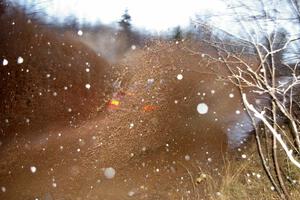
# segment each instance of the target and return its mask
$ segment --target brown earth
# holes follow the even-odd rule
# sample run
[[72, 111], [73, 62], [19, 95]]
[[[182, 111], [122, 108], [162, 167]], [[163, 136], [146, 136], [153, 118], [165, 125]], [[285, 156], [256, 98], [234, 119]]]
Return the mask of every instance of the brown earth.
[[[63, 125], [76, 124], [79, 119], [85, 119], [91, 116], [95, 116], [100, 105], [103, 105], [106, 93], [111, 93], [111, 89], [106, 82], [110, 79], [110, 66], [104, 59], [98, 56], [92, 51], [82, 44], [73, 39], [50, 30], [44, 26], [38, 23], [12, 8], [6, 10], [6, 14], [1, 15], [1, 28], [6, 31], [1, 33], [0, 46], [1, 61], [5, 58], [9, 63], [5, 66], [1, 66], [0, 73], [1, 78], [0, 83], [0, 108], [1, 114], [0, 119], [1, 137], [8, 138], [17, 135], [19, 130], [31, 132], [34, 127], [44, 127], [50, 124], [59, 124]], [[23, 58], [24, 62], [21, 64], [17, 64], [18, 57]], [[92, 88], [86, 89], [85, 84], [90, 84]]]
[[[1, 67], [1, 103], [1, 123], [2, 137], [1, 144], [0, 199], [126, 199], [205, 199], [205, 182], [197, 184], [195, 179], [203, 172], [208, 172], [218, 182], [222, 173], [223, 158], [228, 150], [227, 129], [238, 122], [248, 121], [243, 112], [239, 115], [235, 114], [236, 109], [243, 110], [237, 88], [220, 78], [228, 73], [219, 64], [209, 62], [199, 54], [195, 54], [185, 48], [190, 43], [154, 42], [144, 48], [129, 52], [120, 63], [111, 66], [82, 44], [39, 25], [35, 22], [28, 23], [25, 15], [1, 15], [1, 23], [6, 31], [2, 34], [0, 56], [8, 60], [10, 64]], [[121, 102], [118, 110], [106, 108], [106, 99], [116, 98]], [[116, 177], [107, 180], [103, 174], [103, 168], [112, 167], [116, 170]], [[205, 102], [209, 109], [208, 114], [200, 115], [197, 111], [197, 104]], [[18, 56], [24, 57], [24, 64], [15, 64]], [[29, 170], [33, 165], [37, 170], [34, 174]], [[176, 78], [178, 74], [184, 75], [182, 81]], [[86, 83], [92, 84], [90, 89], [85, 88]], [[144, 111], [145, 105], [154, 109]], [[231, 92], [236, 98], [228, 98]], [[90, 72], [86, 73], [88, 61]]]

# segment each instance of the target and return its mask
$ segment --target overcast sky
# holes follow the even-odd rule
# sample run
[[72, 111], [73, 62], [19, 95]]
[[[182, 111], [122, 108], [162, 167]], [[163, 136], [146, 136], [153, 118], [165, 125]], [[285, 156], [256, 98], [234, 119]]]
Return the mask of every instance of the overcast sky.
[[[17, 2], [23, 6], [33, 9], [38, 10], [42, 17], [48, 16], [47, 20], [53, 20], [63, 22], [69, 17], [73, 16], [81, 23], [85, 22], [93, 24], [99, 22], [106, 24], [114, 23], [120, 20], [123, 13], [127, 9], [132, 19], [132, 25], [136, 28], [141, 28], [145, 30], [158, 32], [163, 31], [179, 26], [183, 27], [188, 26], [195, 17], [196, 14], [204, 16], [215, 16], [205, 21], [221, 29], [225, 30], [236, 35], [240, 35], [245, 34], [245, 27], [250, 32], [260, 34], [260, 30], [271, 32], [279, 27], [283, 27], [292, 35], [299, 38], [299, 26], [295, 26], [295, 23], [287, 19], [293, 17], [293, 13], [290, 5], [290, 0], [9, 0], [12, 2]], [[253, 15], [257, 16], [262, 15], [266, 11], [268, 19], [262, 18], [262, 20], [256, 22], [250, 21], [247, 22], [249, 16]], [[242, 27], [240, 23], [236, 22], [237, 18], [244, 20], [246, 26]], [[236, 13], [231, 9], [235, 8]]]
[[[290, 0], [183, 0], [89, 0], [8, 0], [21, 5], [34, 11], [38, 10], [40, 14], [41, 18], [45, 17], [45, 19], [63, 23], [69, 16], [74, 16], [78, 22], [91, 24], [99, 22], [106, 24], [116, 24], [127, 9], [132, 19], [132, 25], [136, 28], [151, 31], [156, 34], [162, 31], [171, 30], [177, 26], [184, 27], [190, 25], [191, 20], [195, 19], [195, 15], [210, 16], [215, 16], [204, 22], [231, 33], [237, 36], [247, 38], [247, 33], [254, 34], [256, 39], [260, 40], [266, 32], [269, 33], [280, 28], [285, 28], [291, 37], [296, 38], [300, 37], [299, 21], [295, 22], [289, 19], [297, 16], [291, 6]], [[298, 53], [300, 45], [298, 41], [290, 44], [289, 49]], [[254, 21], [252, 16], [258, 16], [259, 20]], [[239, 19], [244, 22], [244, 26], [239, 23]]]
[[95, 0], [21, 0], [11, 0], [11, 1], [20, 3], [23, 5], [34, 5], [40, 10], [40, 8], [52, 18], [53, 17], [57, 18], [61, 21], [64, 21], [68, 16], [73, 15], [77, 17], [79, 21], [83, 22], [83, 21], [91, 23], [100, 22], [107, 24], [115, 22], [119, 20], [127, 8], [132, 18], [132, 23], [135, 27], [153, 31], [164, 31], [179, 25], [181, 26], [185, 26], [189, 25], [190, 21], [194, 17], [196, 13], [212, 12], [218, 12], [225, 10], [226, 6], [219, 0], [185, 0], [183, 1], [169, 0]]

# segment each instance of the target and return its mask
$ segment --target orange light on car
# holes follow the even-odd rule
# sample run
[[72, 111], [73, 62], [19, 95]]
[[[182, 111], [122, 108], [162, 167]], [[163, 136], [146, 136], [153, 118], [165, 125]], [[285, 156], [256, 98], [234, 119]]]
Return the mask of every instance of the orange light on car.
[[146, 112], [154, 111], [158, 109], [158, 107], [153, 105], [147, 105], [143, 107], [143, 110]]
[[114, 110], [119, 109], [120, 101], [118, 100], [113, 99], [109, 101], [108, 104], [108, 108]]
[[119, 106], [120, 102], [120, 101], [113, 99], [111, 101], [110, 99], [109, 105]]

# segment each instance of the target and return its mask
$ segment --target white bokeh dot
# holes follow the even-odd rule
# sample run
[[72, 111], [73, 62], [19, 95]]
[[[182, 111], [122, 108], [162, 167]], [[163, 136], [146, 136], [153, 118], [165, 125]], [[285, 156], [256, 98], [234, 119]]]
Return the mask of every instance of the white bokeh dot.
[[25, 60], [21, 57], [19, 57], [18, 56], [17, 61], [18, 64], [22, 64], [24, 61]]
[[203, 103], [199, 103], [197, 106], [197, 110], [199, 114], [206, 114], [208, 112], [208, 108], [207, 104]]
[[8, 65], [8, 60], [7, 59], [3, 59], [2, 65], [4, 66]]
[[35, 166], [32, 166], [31, 165], [30, 170], [32, 173], [36, 173], [37, 169]]
[[90, 89], [91, 87], [91, 85], [90, 84], [86, 84], [85, 87], [86, 89]]
[[78, 30], [77, 34], [80, 36], [84, 35], [83, 34], [83, 31], [82, 30]]
[[114, 168], [110, 167], [106, 168], [105, 168], [104, 172], [104, 176], [108, 179], [113, 179], [116, 173], [116, 170]]
[[178, 80], [182, 80], [183, 79], [183, 75], [182, 74], [178, 74], [177, 77]]
[[1, 189], [1, 190], [3, 193], [6, 192], [6, 187], [2, 186]]

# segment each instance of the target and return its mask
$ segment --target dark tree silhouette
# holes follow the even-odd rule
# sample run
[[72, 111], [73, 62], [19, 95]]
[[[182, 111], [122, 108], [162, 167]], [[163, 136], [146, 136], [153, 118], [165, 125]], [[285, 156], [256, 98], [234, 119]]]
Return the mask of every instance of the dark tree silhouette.
[[181, 40], [183, 37], [183, 35], [182, 30], [180, 26], [178, 26], [174, 29], [173, 38], [173, 39], [177, 40]]
[[129, 15], [128, 10], [125, 10], [125, 12], [122, 16], [122, 18], [120, 22], [119, 20], [119, 24], [121, 28], [124, 32], [130, 32], [131, 28], [131, 16]]

